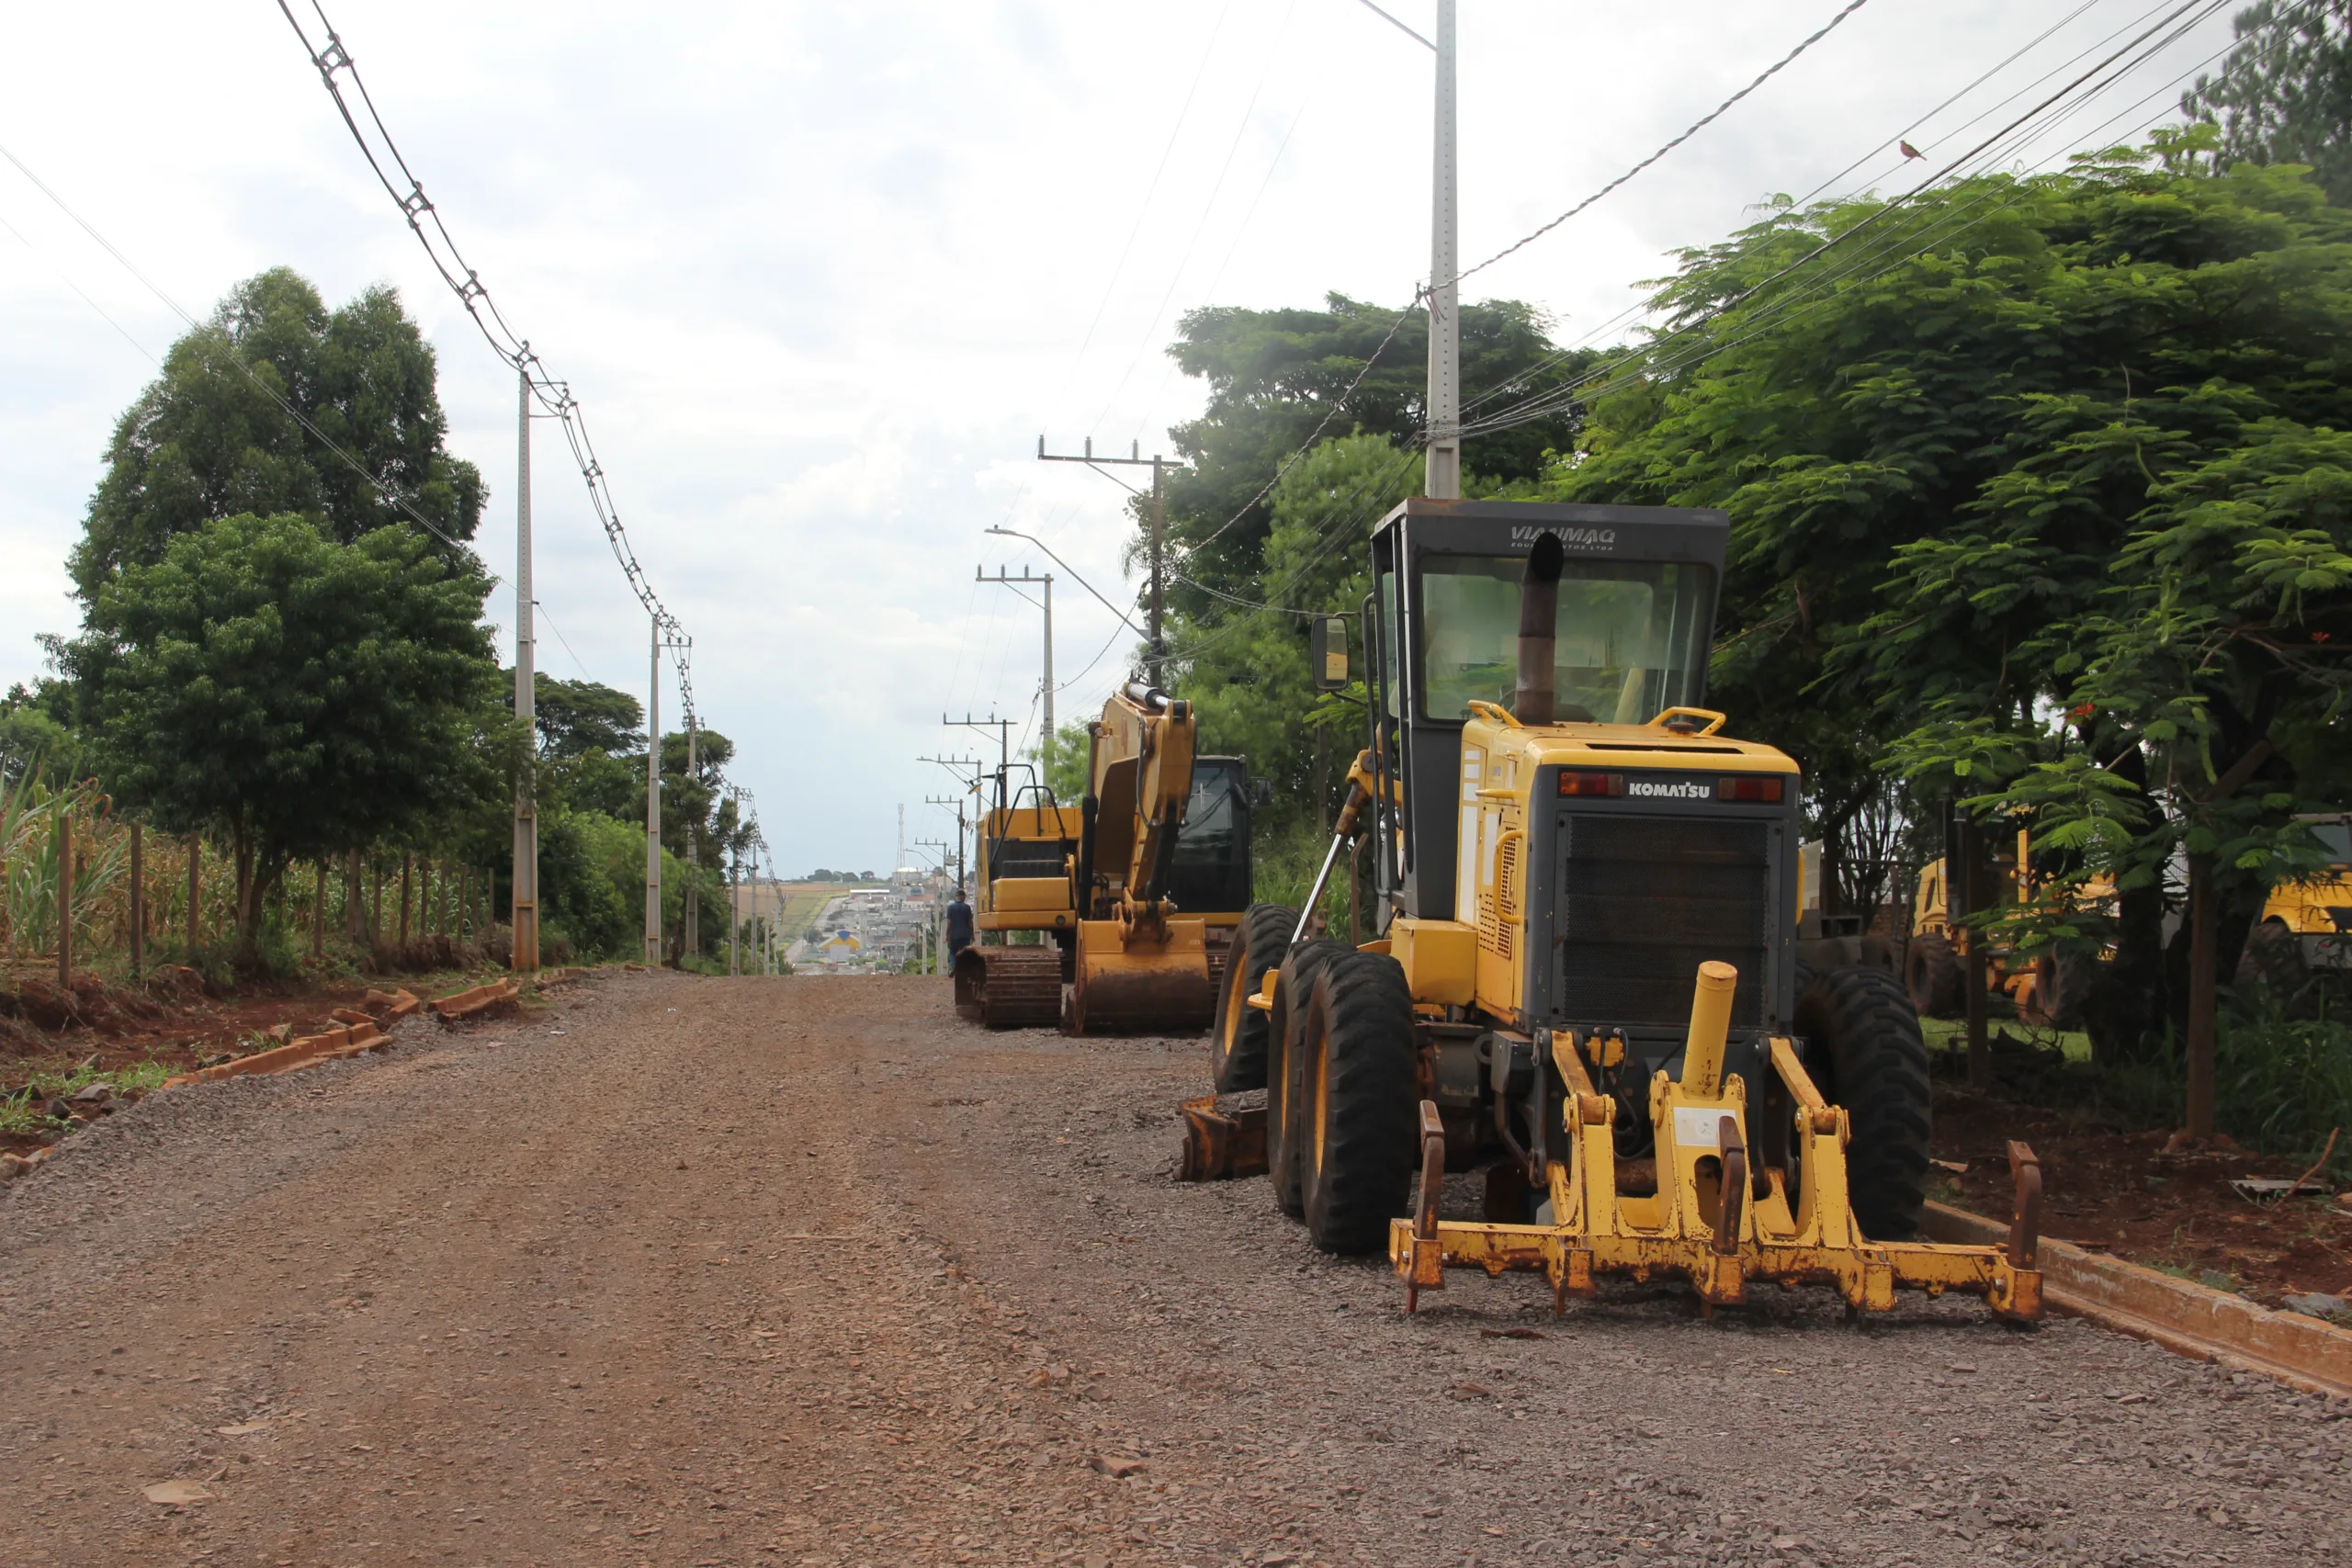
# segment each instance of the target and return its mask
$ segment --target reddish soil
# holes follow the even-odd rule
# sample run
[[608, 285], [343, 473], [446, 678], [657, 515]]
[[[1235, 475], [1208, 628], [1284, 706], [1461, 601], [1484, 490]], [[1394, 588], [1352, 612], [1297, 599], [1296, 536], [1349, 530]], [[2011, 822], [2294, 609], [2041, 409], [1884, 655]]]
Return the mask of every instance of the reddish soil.
[[2325, 1196], [2253, 1202], [2232, 1189], [2233, 1179], [2254, 1177], [2290, 1179], [2304, 1174], [2304, 1162], [2251, 1154], [2229, 1145], [2167, 1153], [2168, 1133], [2121, 1130], [2097, 1113], [2053, 1111], [1973, 1093], [1957, 1086], [1937, 1083], [1934, 1157], [1967, 1167], [1964, 1172], [1933, 1171], [1955, 1187], [1946, 1200], [1983, 1214], [2006, 1217], [2014, 1204], [2005, 1145], [2012, 1138], [2028, 1142], [2039, 1159], [2045, 1183], [2043, 1234], [2150, 1266], [2177, 1270], [2213, 1285], [2228, 1281], [2250, 1297], [2274, 1306], [2286, 1292], [2352, 1292], [2352, 1210]]
[[[0, 977], [0, 1097], [21, 1091], [37, 1074], [66, 1072], [88, 1061], [107, 1071], [154, 1061], [175, 1073], [276, 1043], [255, 1038], [283, 1023], [298, 1035], [329, 1028], [334, 1009], [360, 1007], [368, 990], [406, 987], [421, 997], [437, 996], [473, 982], [464, 976], [383, 976], [369, 979], [295, 982], [244, 989], [224, 997], [210, 994], [196, 971], [175, 967], [153, 972], [141, 983], [107, 983], [95, 975], [76, 974], [69, 998], [59, 991], [52, 974], [27, 969]], [[0, 1152], [20, 1153], [54, 1141], [54, 1134], [0, 1134]]]

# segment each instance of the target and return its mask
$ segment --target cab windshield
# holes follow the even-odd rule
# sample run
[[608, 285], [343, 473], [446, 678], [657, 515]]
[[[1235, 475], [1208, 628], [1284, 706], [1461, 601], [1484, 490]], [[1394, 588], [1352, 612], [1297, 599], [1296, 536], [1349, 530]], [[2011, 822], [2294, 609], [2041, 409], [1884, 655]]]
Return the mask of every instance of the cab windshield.
[[[1581, 561], [1571, 558], [1560, 581], [1555, 630], [1555, 719], [1643, 724], [1670, 706], [1694, 705], [1702, 690], [1713, 573], [1707, 567], [1687, 563]], [[1422, 558], [1420, 582], [1424, 712], [1430, 718], [1465, 719], [1474, 698], [1510, 706], [1514, 697], [1522, 558], [1432, 554]]]

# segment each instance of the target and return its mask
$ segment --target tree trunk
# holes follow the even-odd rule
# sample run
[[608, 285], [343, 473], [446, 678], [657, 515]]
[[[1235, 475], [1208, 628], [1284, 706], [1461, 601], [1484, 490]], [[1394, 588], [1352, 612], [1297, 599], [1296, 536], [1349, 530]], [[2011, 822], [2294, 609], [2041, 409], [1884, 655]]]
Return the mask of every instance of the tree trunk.
[[2217, 911], [2213, 887], [2213, 868], [2211, 855], [2191, 854], [2188, 858], [2188, 920], [2189, 934], [2188, 1000], [2186, 1025], [2187, 1067], [2187, 1130], [2192, 1138], [2209, 1139], [2215, 1132], [2215, 1051], [2217, 993]]
[[366, 933], [364, 927], [364, 906], [361, 895], [361, 864], [359, 849], [353, 848], [346, 851], [343, 879], [345, 901], [345, 924], [346, 936], [355, 945], [363, 944]]
[[313, 929], [313, 941], [312, 954], [314, 960], [323, 960], [323, 934], [326, 910], [327, 874], [325, 863], [322, 858], [315, 863], [315, 898], [312, 925]]
[[410, 938], [411, 881], [414, 857], [412, 852], [404, 852], [400, 889], [399, 942], [404, 953]]
[[260, 921], [261, 898], [254, 874], [254, 849], [248, 829], [241, 825], [232, 829], [232, 849], [235, 878], [235, 935], [233, 961], [240, 969], [249, 971], [258, 966], [258, 931]]
[[200, 873], [201, 845], [199, 837], [192, 832], [187, 839], [187, 879], [186, 921], [186, 945], [191, 961], [200, 942]]

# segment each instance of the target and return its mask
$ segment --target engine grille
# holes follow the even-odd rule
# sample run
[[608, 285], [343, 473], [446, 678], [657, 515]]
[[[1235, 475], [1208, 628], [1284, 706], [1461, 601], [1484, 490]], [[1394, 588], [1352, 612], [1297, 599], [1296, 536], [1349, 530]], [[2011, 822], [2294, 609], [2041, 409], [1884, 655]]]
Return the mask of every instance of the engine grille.
[[1768, 821], [1637, 817], [1597, 813], [1561, 817], [1560, 972], [1557, 1012], [1570, 1020], [1597, 1023], [1680, 1025], [1687, 1021], [1699, 964], [1710, 959], [1732, 963], [1739, 971], [1731, 1020], [1736, 1026], [1760, 1025], [1772, 917]]

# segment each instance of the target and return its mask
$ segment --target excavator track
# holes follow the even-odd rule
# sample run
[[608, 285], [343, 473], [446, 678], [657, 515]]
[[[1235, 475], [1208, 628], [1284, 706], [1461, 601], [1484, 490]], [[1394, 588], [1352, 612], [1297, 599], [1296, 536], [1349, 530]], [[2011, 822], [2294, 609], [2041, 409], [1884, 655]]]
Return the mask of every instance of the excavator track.
[[991, 1028], [1056, 1027], [1062, 1015], [1062, 956], [1055, 945], [1037, 947], [970, 947], [958, 955], [954, 973], [956, 1004], [959, 1015]]

